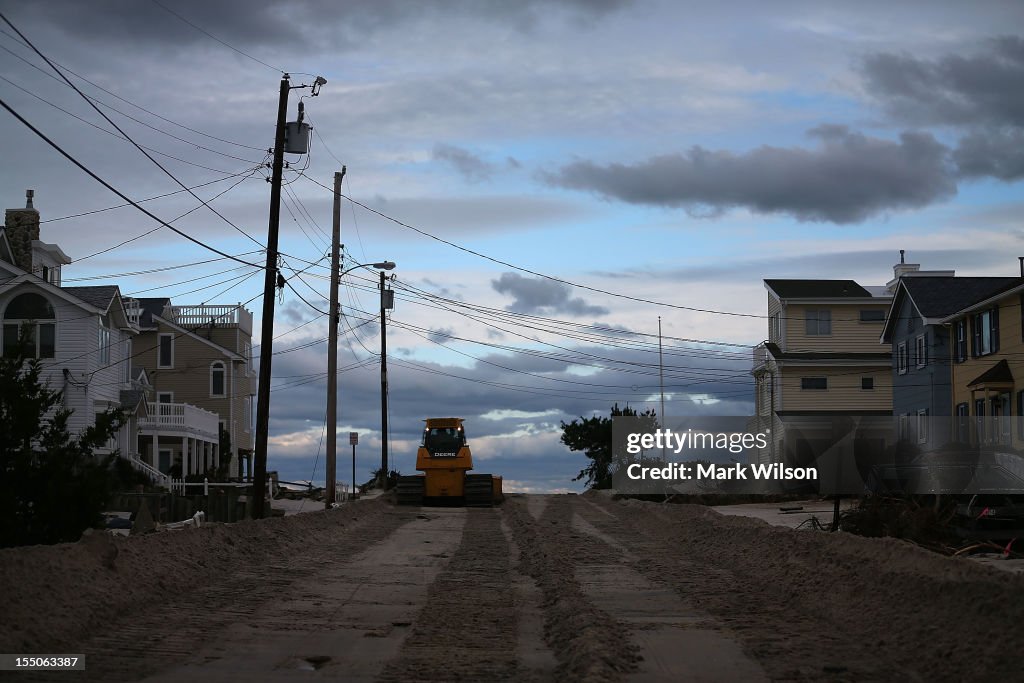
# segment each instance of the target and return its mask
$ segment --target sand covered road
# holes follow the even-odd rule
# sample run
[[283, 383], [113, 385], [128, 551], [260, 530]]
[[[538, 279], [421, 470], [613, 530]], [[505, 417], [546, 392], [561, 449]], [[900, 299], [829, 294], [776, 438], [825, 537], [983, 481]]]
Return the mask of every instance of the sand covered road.
[[[222, 681], [507, 681], [1010, 680], [1019, 678], [1024, 578], [965, 561], [931, 555], [902, 543], [771, 527], [757, 520], [721, 516], [704, 508], [620, 501], [590, 496], [513, 496], [497, 509], [398, 508], [383, 501], [364, 501], [338, 510], [135, 538], [0, 551], [0, 585], [4, 586], [0, 652], [78, 652], [86, 654], [87, 670], [75, 680]], [[18, 674], [21, 680], [66, 680], [67, 673]]]

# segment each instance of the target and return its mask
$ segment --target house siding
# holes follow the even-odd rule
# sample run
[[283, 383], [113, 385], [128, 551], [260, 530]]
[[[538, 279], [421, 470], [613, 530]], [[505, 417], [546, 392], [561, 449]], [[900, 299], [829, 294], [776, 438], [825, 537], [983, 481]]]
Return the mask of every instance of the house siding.
[[[230, 434], [232, 449], [251, 450], [253, 446], [252, 427], [247, 425], [244, 415], [246, 398], [254, 392], [256, 382], [245, 370], [245, 361], [236, 361], [192, 335], [161, 322], [155, 330], [145, 330], [136, 344], [142, 352], [139, 357], [141, 367], [145, 368], [155, 392], [173, 392], [173, 402], [191, 404], [197, 407], [217, 414]], [[233, 351], [239, 337], [248, 338], [248, 334], [226, 327], [212, 330], [203, 329], [194, 333]], [[159, 334], [174, 334], [173, 368], [158, 368], [157, 350]], [[211, 397], [210, 392], [210, 366], [217, 360], [225, 364], [225, 397]], [[237, 472], [237, 462], [232, 462], [232, 471]], [[242, 348], [237, 353], [242, 356]]]
[[[43, 288], [24, 283], [5, 293], [0, 299], [0, 316], [11, 299], [23, 293], [30, 292], [41, 294], [52, 304], [56, 318], [55, 358], [42, 360], [40, 378], [51, 390], [62, 391], [62, 406], [72, 412], [68, 420], [69, 432], [78, 434], [95, 423], [95, 412], [120, 406], [120, 392], [125, 386], [123, 379], [123, 363], [128, 353], [128, 340], [134, 337], [133, 331], [111, 327], [110, 364], [101, 367], [98, 344], [100, 319], [99, 314], [72, 303]], [[129, 439], [122, 434], [119, 438], [123, 455], [133, 451]]]
[[[890, 300], [886, 299], [881, 302], [873, 302], [853, 304], [849, 303], [825, 302], [818, 304], [787, 304], [786, 309], [786, 330], [784, 351], [797, 352], [805, 351], [859, 353], [868, 353], [884, 351], [878, 340], [882, 327], [882, 322], [860, 322], [860, 310], [877, 310], [886, 313]], [[831, 314], [831, 335], [807, 335], [805, 322], [807, 310], [829, 310]]]
[[[970, 417], [977, 417], [975, 399], [987, 399], [991, 402], [1002, 390], [973, 391], [967, 385], [1001, 361], [1007, 361], [1013, 378], [1012, 386], [1009, 390], [1009, 416], [1020, 419], [1016, 393], [1024, 389], [1024, 345], [1022, 341], [1021, 302], [1018, 294], [1012, 294], [998, 301], [999, 315], [999, 347], [997, 351], [984, 356], [972, 357], [970, 341], [973, 330], [968, 325], [968, 359], [958, 364], [952, 355], [955, 349], [950, 349], [949, 361], [952, 371], [952, 396], [951, 407], [954, 413], [956, 404], [967, 403]], [[1024, 449], [1024, 441], [1016, 425], [1011, 431], [1010, 445]], [[966, 318], [970, 321], [971, 315], [956, 316], [954, 321]], [[986, 416], [991, 418], [992, 412], [989, 404], [986, 408]]]
[[[892, 410], [892, 376], [888, 365], [859, 366], [830, 364], [818, 366], [802, 365], [786, 365], [782, 377], [782, 410], [789, 412], [809, 412], [830, 411], [855, 413]], [[826, 378], [828, 389], [802, 389], [804, 377]], [[866, 390], [861, 388], [864, 376], [874, 380], [874, 389]]]
[[[918, 310], [909, 297], [904, 297], [899, 310], [895, 312], [897, 316], [892, 335], [892, 371], [894, 391], [893, 412], [897, 415], [916, 415], [919, 410], [926, 409], [930, 417], [947, 417], [951, 415], [952, 403], [951, 395], [949, 331], [943, 325], [925, 325]], [[926, 359], [925, 367], [919, 367], [915, 359], [916, 338], [925, 335]], [[908, 360], [906, 372], [900, 375], [898, 365], [898, 354], [901, 343], [906, 345]], [[914, 321], [912, 327], [907, 321]]]

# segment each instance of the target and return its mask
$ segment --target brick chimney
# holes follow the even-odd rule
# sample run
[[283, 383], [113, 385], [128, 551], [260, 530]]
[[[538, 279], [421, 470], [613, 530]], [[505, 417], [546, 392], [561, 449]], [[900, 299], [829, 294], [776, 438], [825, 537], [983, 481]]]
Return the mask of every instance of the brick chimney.
[[6, 209], [5, 214], [5, 230], [14, 260], [14, 265], [27, 272], [32, 272], [32, 240], [40, 240], [40, 217], [38, 212], [33, 206], [33, 200], [34, 190], [26, 190], [26, 207], [22, 209]]

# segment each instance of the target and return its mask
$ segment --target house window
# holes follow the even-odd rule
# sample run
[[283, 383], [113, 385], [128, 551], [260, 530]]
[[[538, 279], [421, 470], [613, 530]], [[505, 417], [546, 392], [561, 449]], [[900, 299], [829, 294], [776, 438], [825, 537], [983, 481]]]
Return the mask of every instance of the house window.
[[126, 350], [124, 359], [122, 361], [122, 380], [126, 383], [131, 382], [131, 371], [133, 354], [132, 351], [133, 344], [131, 338], [127, 338], [124, 343]]
[[966, 330], [967, 324], [966, 320], [960, 320], [955, 323], [955, 341], [956, 347], [955, 354], [956, 362], [961, 363], [965, 361], [967, 357], [967, 335]]
[[908, 351], [906, 342], [900, 342], [897, 346], [897, 370], [898, 374], [902, 375], [907, 373], [908, 365]]
[[805, 314], [806, 335], [811, 336], [826, 336], [831, 335], [831, 310], [807, 310]]
[[17, 351], [19, 336], [24, 325], [27, 335], [28, 353], [35, 358], [55, 358], [56, 317], [54, 309], [47, 299], [37, 293], [25, 293], [17, 296], [10, 301], [4, 313], [3, 324], [3, 352], [6, 357], [13, 357]]
[[862, 390], [874, 390], [874, 377], [862, 377], [861, 382], [861, 386]]
[[998, 351], [998, 308], [995, 307], [972, 316], [973, 344], [973, 356], [983, 356]]
[[769, 341], [776, 343], [781, 342], [781, 321], [779, 313], [772, 314], [769, 319]]
[[860, 310], [860, 322], [884, 322], [885, 318], [885, 311], [878, 309], [871, 309], [867, 310]]
[[908, 425], [909, 415], [900, 415], [898, 423], [898, 439], [902, 441], [908, 437]]
[[927, 364], [927, 354], [926, 335], [920, 335], [916, 337], [915, 344], [915, 352], [916, 366], [919, 368], [924, 368]]
[[251, 342], [244, 342], [243, 351], [245, 360], [245, 364], [246, 374], [249, 374], [251, 372], [252, 360], [252, 347]]
[[210, 371], [210, 397], [225, 397], [225, 374], [226, 376], [225, 364], [221, 361], [216, 361], [211, 364]]
[[928, 433], [928, 409], [922, 409], [917, 411], [917, 443], [922, 444], [927, 443], [929, 434]]
[[170, 333], [161, 333], [158, 339], [158, 368], [173, 368], [174, 364], [174, 339], [175, 335]]
[[827, 390], [827, 377], [805, 377], [801, 379], [801, 388], [804, 390]]
[[105, 316], [101, 316], [98, 331], [98, 344], [99, 362], [101, 366], [106, 366], [110, 364], [111, 331], [108, 325], [108, 322]]

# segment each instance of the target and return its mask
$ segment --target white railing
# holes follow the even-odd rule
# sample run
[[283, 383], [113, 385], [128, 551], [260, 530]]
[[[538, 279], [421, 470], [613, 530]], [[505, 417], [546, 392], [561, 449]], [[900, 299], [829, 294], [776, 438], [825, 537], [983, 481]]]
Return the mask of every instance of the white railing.
[[201, 482], [187, 482], [182, 479], [169, 479], [169, 487], [171, 493], [175, 493], [183, 495], [186, 493], [186, 488], [191, 487], [202, 487], [202, 495], [209, 495], [209, 486], [220, 487], [241, 487], [243, 488], [252, 486], [252, 483], [238, 482], [210, 482], [207, 477]]
[[133, 325], [138, 326], [141, 319], [142, 309], [137, 299], [130, 298], [124, 298], [123, 302], [128, 320]]
[[153, 430], [170, 431], [193, 434], [203, 436], [213, 440], [219, 439], [219, 416], [215, 413], [184, 403], [164, 403], [148, 402], [148, 416], [139, 420], [139, 427], [143, 430]]
[[170, 488], [171, 480], [167, 475], [140, 459], [136, 454], [128, 458], [134, 468], [146, 475], [157, 485], [166, 488]]
[[195, 327], [207, 325], [222, 326], [237, 325], [244, 331], [251, 334], [252, 330], [252, 313], [239, 305], [205, 305], [183, 306], [170, 306], [165, 309], [165, 315], [169, 315], [171, 320], [183, 327]]
[[753, 369], [759, 368], [768, 362], [768, 351], [766, 345], [763, 343], [753, 347]]

